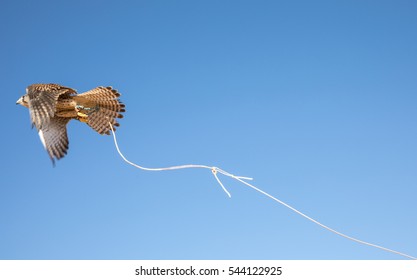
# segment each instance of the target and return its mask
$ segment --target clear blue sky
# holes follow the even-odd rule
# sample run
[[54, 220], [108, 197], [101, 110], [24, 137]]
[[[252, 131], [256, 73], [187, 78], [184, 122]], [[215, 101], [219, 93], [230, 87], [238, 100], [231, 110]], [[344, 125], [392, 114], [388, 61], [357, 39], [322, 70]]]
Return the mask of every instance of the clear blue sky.
[[349, 235], [412, 255], [417, 256], [417, 126], [417, 5], [415, 1], [74, 1], [9, 1], [0, 2], [0, 72], [2, 84], [2, 112], [0, 212], [0, 259], [404, 259], [398, 256], [351, 242], [324, 230], [269, 199], [230, 179], [223, 180], [233, 196], [229, 200], [207, 170], [188, 170], [156, 173], [140, 171], [124, 163], [116, 152], [111, 137], [99, 135], [86, 125], [75, 121], [69, 124], [70, 149], [68, 155], [53, 168], [35, 130], [31, 128], [28, 110], [14, 103], [31, 83], [58, 83], [84, 91], [100, 85], [111, 85], [120, 91], [127, 110], [118, 133], [121, 149], [129, 159], [141, 165], [153, 167], [192, 163], [215, 165], [235, 174], [254, 177], [254, 184], [329, 226]]

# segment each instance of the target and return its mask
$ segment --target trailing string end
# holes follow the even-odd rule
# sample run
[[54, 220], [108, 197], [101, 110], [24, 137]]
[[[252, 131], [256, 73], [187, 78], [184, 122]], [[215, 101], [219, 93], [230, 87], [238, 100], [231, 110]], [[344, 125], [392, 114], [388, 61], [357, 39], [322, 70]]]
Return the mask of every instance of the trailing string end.
[[236, 180], [242, 183], [256, 191], [266, 196], [282, 205], [296, 213], [301, 216], [321, 227], [335, 234], [352, 241], [357, 243], [382, 250], [391, 253], [399, 255], [412, 260], [417, 260], [415, 256], [410, 255], [378, 245], [355, 238], [348, 235], [340, 232], [321, 223], [302, 212], [275, 197], [268, 193], [245, 181], [235, 177]]
[[228, 191], [220, 180], [217, 175], [218, 168], [217, 167], [213, 167], [211, 170], [213, 175], [219, 184], [222, 188], [224, 192], [228, 195], [229, 198], [231, 198], [231, 195], [229, 191]]
[[248, 180], [253, 180], [253, 178], [249, 177], [241, 176], [237, 176], [223, 170], [217, 167], [212, 167], [211, 170], [215, 178], [227, 195], [231, 198], [231, 195], [229, 191], [228, 191], [220, 180], [217, 174], [219, 173], [239, 181]]

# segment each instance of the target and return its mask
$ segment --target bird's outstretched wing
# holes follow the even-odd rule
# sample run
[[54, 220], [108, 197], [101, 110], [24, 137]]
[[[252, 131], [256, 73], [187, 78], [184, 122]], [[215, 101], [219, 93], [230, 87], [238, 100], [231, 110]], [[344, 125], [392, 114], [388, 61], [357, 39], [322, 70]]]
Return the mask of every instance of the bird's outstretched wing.
[[32, 124], [36, 126], [39, 131], [51, 118], [53, 118], [58, 97], [64, 94], [71, 95], [77, 92], [73, 89], [65, 87], [55, 84], [33, 84], [27, 88], [27, 94], [29, 98], [29, 108]]
[[71, 118], [53, 117], [43, 124], [39, 131], [39, 136], [54, 165], [56, 158], [58, 160], [66, 155], [69, 145], [67, 134], [66, 126], [70, 119]]

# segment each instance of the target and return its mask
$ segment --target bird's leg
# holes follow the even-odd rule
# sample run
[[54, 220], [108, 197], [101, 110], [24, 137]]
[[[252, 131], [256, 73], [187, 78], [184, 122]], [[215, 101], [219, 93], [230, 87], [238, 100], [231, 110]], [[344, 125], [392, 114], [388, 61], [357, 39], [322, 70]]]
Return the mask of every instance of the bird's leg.
[[99, 110], [99, 106], [98, 105], [94, 107], [85, 107], [81, 105], [76, 105], [75, 107], [77, 114], [77, 118], [79, 121], [87, 123], [89, 114]]
[[77, 113], [77, 120], [81, 121], [82, 122], [87, 123], [88, 121], [88, 114], [82, 112], [82, 110], [85, 111], [84, 108], [85, 110], [84, 106], [78, 105], [77, 106], [76, 104], [75, 109]]
[[88, 115], [87, 115], [80, 113], [79, 113], [77, 118], [75, 118], [81, 122], [87, 123], [88, 121]]

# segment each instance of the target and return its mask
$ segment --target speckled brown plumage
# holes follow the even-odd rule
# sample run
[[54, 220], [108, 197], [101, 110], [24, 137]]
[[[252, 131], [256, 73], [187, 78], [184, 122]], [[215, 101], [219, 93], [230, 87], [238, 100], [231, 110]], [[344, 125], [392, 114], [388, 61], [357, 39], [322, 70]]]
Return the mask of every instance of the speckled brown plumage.
[[28, 108], [30, 113], [32, 125], [36, 127], [42, 142], [50, 157], [53, 162], [57, 159], [64, 157], [67, 152], [69, 143], [67, 135], [66, 125], [72, 118], [86, 123], [96, 131], [101, 134], [110, 134], [110, 130], [109, 121], [114, 126], [119, 126], [117, 119], [123, 117], [122, 112], [125, 112], [125, 105], [119, 101], [120, 93], [111, 87], [98, 87], [78, 95], [76, 90], [56, 84], [33, 84], [26, 88], [27, 93], [18, 100], [17, 103]]

